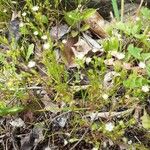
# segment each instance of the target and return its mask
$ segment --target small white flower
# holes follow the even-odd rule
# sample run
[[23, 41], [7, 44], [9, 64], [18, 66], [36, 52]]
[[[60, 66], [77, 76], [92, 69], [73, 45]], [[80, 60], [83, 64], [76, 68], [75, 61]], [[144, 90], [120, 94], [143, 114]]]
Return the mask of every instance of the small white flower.
[[144, 69], [146, 66], [147, 65], [143, 62], [140, 62], [139, 65], [139, 67]]
[[61, 43], [66, 44], [67, 42], [67, 40], [65, 39], [61, 41], [63, 42]]
[[145, 92], [149, 92], [149, 86], [148, 85], [144, 85], [143, 87], [142, 85], [142, 91]]
[[138, 21], [141, 19], [138, 17], [136, 17], [135, 20]]
[[89, 57], [87, 57], [85, 61], [87, 65], [91, 62], [92, 59]]
[[37, 35], [38, 35], [38, 31], [36, 31], [32, 34]]
[[98, 150], [100, 148], [95, 147], [93, 148], [91, 149], [93, 150]]
[[13, 4], [17, 4], [17, 2], [15, 1], [10, 2]]
[[31, 68], [35, 67], [36, 63], [37, 62], [31, 61], [28, 63], [28, 67]]
[[24, 23], [22, 21], [19, 25], [19, 27], [23, 27], [24, 25]]
[[41, 39], [46, 40], [47, 39], [47, 35], [43, 35], [41, 38]]
[[39, 7], [40, 6], [33, 6], [32, 9], [34, 11], [38, 11]]
[[43, 149], [45, 150], [50, 150], [52, 149], [48, 146]]
[[64, 141], [64, 146], [68, 144], [68, 142], [65, 138]]
[[49, 43], [45, 43], [43, 46], [44, 49], [49, 49], [50, 48], [50, 44]]
[[111, 131], [113, 130], [114, 126], [111, 122], [107, 123], [105, 125], [105, 130], [112, 132]]
[[22, 15], [23, 16], [25, 17], [27, 14], [26, 12], [23, 12]]
[[102, 97], [104, 100], [107, 100], [109, 96], [107, 94], [103, 94]]
[[112, 58], [105, 60], [104, 61], [105, 64], [110, 66], [114, 64], [114, 59]]
[[129, 140], [128, 143], [130, 146], [132, 144], [132, 140]]
[[7, 11], [7, 9], [4, 9], [3, 12], [6, 13]]

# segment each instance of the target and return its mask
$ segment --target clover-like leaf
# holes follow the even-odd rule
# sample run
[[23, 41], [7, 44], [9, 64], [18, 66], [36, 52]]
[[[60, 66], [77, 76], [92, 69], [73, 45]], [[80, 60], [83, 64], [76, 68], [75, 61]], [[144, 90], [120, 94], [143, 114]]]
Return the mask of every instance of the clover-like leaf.
[[141, 59], [141, 52], [143, 50], [137, 47], [134, 47], [133, 43], [132, 45], [131, 43], [128, 47], [128, 51], [130, 55], [137, 59]]
[[141, 118], [142, 122], [142, 125], [144, 128], [149, 130], [150, 128], [150, 117], [146, 111], [147, 110], [144, 110], [144, 114]]

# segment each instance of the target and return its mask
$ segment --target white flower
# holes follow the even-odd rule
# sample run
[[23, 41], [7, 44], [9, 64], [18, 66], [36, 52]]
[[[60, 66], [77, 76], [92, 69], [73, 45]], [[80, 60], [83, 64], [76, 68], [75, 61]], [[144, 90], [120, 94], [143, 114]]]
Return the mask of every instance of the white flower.
[[68, 142], [65, 138], [64, 141], [64, 146], [68, 144]]
[[95, 147], [93, 148], [91, 149], [93, 150], [98, 150], [100, 148]]
[[87, 65], [91, 62], [92, 59], [89, 57], [87, 57], [85, 61]]
[[103, 94], [102, 97], [104, 100], [107, 100], [109, 96], [107, 94]]
[[12, 4], [17, 4], [17, 2], [15, 1], [11, 1]]
[[25, 17], [27, 14], [26, 12], [23, 12], [22, 15], [23, 16]]
[[114, 59], [112, 58], [105, 60], [104, 61], [105, 64], [110, 66], [114, 64]]
[[112, 132], [111, 131], [113, 130], [114, 126], [111, 122], [107, 123], [105, 125], [105, 130]]
[[41, 38], [41, 39], [46, 40], [47, 39], [47, 35], [43, 35]]
[[45, 150], [50, 150], [52, 149], [48, 146], [43, 149]]
[[24, 25], [24, 23], [22, 21], [19, 25], [19, 27], [23, 27]]
[[65, 39], [61, 41], [63, 42], [61, 43], [66, 44], [67, 42], [67, 40]]
[[132, 144], [132, 140], [129, 140], [128, 143], [130, 146]]
[[44, 49], [49, 49], [50, 48], [50, 44], [49, 43], [45, 43], [43, 46]]
[[38, 35], [38, 31], [36, 31], [32, 34], [37, 35]]
[[142, 91], [145, 92], [149, 92], [149, 86], [148, 85], [144, 85], [143, 87], [142, 85]]
[[139, 67], [144, 69], [146, 66], [147, 65], [143, 62], [140, 62], [139, 65]]
[[32, 9], [34, 11], [38, 11], [39, 7], [40, 6], [33, 6]]
[[37, 62], [31, 61], [28, 63], [28, 67], [31, 68], [35, 67], [36, 63]]
[[141, 19], [138, 17], [136, 17], [135, 20], [138, 21]]
[[4, 9], [3, 12], [6, 13], [7, 11], [7, 9]]

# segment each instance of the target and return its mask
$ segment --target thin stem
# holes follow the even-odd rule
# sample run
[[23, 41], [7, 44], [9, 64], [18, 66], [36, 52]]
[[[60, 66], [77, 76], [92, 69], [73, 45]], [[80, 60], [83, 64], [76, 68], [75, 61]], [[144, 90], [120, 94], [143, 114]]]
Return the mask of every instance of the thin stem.
[[123, 22], [124, 14], [124, 0], [121, 0], [121, 22]]

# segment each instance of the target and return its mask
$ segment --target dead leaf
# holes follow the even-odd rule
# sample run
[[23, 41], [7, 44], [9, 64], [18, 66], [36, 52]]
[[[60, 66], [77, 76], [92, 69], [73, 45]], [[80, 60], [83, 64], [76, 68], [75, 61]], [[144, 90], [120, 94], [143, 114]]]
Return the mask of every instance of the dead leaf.
[[86, 54], [91, 50], [93, 49], [91, 47], [84, 39], [80, 38], [76, 44], [75, 43], [74, 47], [72, 47], [73, 52], [75, 56], [75, 58], [79, 59], [83, 59]]
[[78, 40], [76, 37], [74, 38], [71, 37], [65, 40], [63, 40], [63, 47], [61, 49], [61, 55], [63, 59], [64, 60], [67, 67], [68, 68], [75, 67], [76, 66], [75, 61], [75, 57], [74, 53], [72, 49], [74, 47]]
[[39, 126], [34, 127], [33, 129], [28, 135], [21, 139], [21, 150], [30, 150], [34, 148], [36, 145], [37, 147], [37, 145], [40, 141], [44, 140], [43, 129], [43, 127]]
[[33, 122], [34, 118], [34, 114], [33, 114], [32, 110], [28, 109], [30, 110], [25, 111], [23, 114], [23, 120], [26, 122], [31, 122], [29, 123]]
[[91, 37], [84, 33], [83, 32], [83, 36], [87, 43], [92, 47], [92, 50], [95, 54], [95, 52], [99, 51], [103, 52], [104, 50], [102, 46], [95, 40], [91, 38]]
[[113, 78], [118, 77], [116, 76], [120, 76], [120, 74], [114, 71], [109, 71], [111, 72], [106, 73], [104, 77], [104, 83], [103, 83], [105, 88], [109, 88], [112, 87], [114, 82], [113, 83]]
[[14, 40], [15, 38], [16, 43], [20, 38], [21, 36], [19, 30], [19, 26], [20, 22], [19, 15], [17, 12], [13, 12], [11, 20], [9, 24], [8, 29], [9, 30], [8, 33], [8, 41], [11, 42], [13, 38]]
[[24, 121], [20, 118], [16, 118], [16, 119], [10, 122], [9, 123], [14, 127], [24, 127], [25, 125]]
[[108, 35], [106, 31], [105, 30], [105, 29], [107, 25], [106, 21], [105, 21], [101, 15], [96, 11], [92, 16], [85, 20], [85, 23], [89, 25], [91, 30], [96, 34], [101, 37], [104, 38], [106, 38]]
[[106, 118], [106, 119], [114, 117], [118, 117], [127, 115], [132, 113], [134, 109], [132, 108], [129, 109], [124, 111], [116, 112], [98, 112], [100, 113], [96, 112], [90, 112], [90, 114], [86, 115], [86, 117], [90, 117], [91, 119], [91, 121], [96, 120], [99, 118]]
[[51, 28], [50, 34], [51, 38], [55, 39], [53, 40], [58, 40], [62, 38], [63, 36], [69, 32], [69, 28], [65, 23], [64, 25], [60, 24], [60, 25], [55, 26]]
[[60, 110], [58, 106], [59, 105], [57, 105], [52, 102], [51, 101], [48, 95], [46, 93], [42, 99], [42, 103], [45, 105], [44, 110], [49, 111], [56, 114], [56, 113], [60, 112]]

